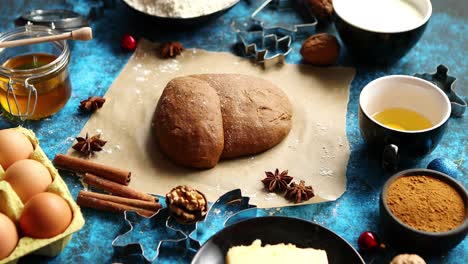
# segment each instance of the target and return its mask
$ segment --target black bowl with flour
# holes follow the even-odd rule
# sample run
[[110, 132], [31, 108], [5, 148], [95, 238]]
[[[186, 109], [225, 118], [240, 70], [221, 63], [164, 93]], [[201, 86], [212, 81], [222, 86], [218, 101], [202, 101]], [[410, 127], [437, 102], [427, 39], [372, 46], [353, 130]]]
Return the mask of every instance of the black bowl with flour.
[[208, 14], [200, 15], [202, 16], [186, 17], [164, 17], [152, 14], [147, 13], [143, 11], [139, 10], [127, 0], [123, 0], [127, 7], [143, 19], [145, 24], [148, 25], [160, 27], [163, 30], [178, 30], [189, 29], [200, 26], [204, 24], [214, 20], [228, 11], [240, 2], [240, 0], [236, 0], [227, 6], [221, 9]]
[[[380, 198], [380, 213], [381, 227], [384, 234], [384, 242], [388, 242], [392, 247], [397, 248], [407, 253], [416, 253], [430, 255], [439, 254], [448, 251], [460, 243], [466, 236], [468, 232], [468, 194], [464, 186], [449, 176], [437, 171], [425, 169], [410, 169], [397, 173], [388, 179], [383, 188]], [[410, 176], [420, 176], [422, 175], [435, 179], [447, 184], [455, 190], [460, 196], [464, 205], [464, 219], [461, 224], [448, 231], [436, 232], [421, 231], [405, 223], [393, 214], [387, 203], [387, 196], [389, 188], [394, 182], [400, 178]]]

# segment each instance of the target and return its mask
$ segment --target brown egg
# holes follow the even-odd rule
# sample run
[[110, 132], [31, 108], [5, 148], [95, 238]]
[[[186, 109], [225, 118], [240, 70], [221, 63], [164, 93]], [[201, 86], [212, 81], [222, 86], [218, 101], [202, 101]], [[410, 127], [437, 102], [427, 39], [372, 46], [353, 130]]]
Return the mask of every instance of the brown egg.
[[70, 224], [72, 219], [72, 212], [70, 207], [66, 200], [56, 194], [48, 192], [43, 192], [32, 197], [26, 204], [20, 217], [19, 224], [24, 235], [35, 238], [51, 238], [65, 231]]
[[20, 198], [25, 204], [30, 198], [39, 193], [46, 191], [48, 187], [52, 182], [52, 178], [48, 169], [43, 165], [39, 162], [34, 160], [28, 159], [23, 159], [25, 160], [20, 160], [14, 163], [6, 170], [4, 179], [11, 185], [13, 189]]
[[15, 248], [17, 244], [19, 239], [17, 230], [15, 225], [13, 221], [5, 215], [1, 213], [0, 214], [0, 260], [4, 259], [4, 258], [8, 257]]
[[19, 132], [12, 129], [5, 129], [0, 131], [0, 164], [3, 168], [5, 170], [16, 161], [29, 158], [33, 150], [33, 146], [27, 137]]

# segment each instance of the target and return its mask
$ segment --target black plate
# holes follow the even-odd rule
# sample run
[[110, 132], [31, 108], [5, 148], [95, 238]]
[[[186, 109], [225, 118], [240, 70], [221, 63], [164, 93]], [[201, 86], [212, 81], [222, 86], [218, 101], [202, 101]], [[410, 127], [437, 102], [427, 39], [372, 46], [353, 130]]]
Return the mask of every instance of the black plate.
[[273, 217], [262, 217], [245, 220], [223, 229], [208, 240], [199, 250], [192, 261], [192, 264], [221, 264], [225, 263], [225, 257], [229, 248], [239, 245], [249, 245], [256, 239], [261, 239], [262, 244], [268, 244], [291, 243], [302, 248], [312, 247], [313, 248], [326, 250], [328, 258], [329, 264], [363, 264], [365, 263], [358, 253], [348, 242], [332, 231], [320, 225], [307, 221], [299, 219], [286, 217]]

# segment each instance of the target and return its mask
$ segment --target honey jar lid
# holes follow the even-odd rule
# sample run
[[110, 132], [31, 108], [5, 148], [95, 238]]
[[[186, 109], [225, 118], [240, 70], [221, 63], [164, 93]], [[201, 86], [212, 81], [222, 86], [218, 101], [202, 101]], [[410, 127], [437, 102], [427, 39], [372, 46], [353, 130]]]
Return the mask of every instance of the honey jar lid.
[[35, 25], [43, 25], [54, 28], [59, 31], [71, 31], [82, 27], [89, 26], [89, 22], [86, 18], [75, 12], [70, 10], [58, 9], [44, 10], [46, 9], [37, 9], [22, 14], [17, 24], [25, 24], [29, 21]]

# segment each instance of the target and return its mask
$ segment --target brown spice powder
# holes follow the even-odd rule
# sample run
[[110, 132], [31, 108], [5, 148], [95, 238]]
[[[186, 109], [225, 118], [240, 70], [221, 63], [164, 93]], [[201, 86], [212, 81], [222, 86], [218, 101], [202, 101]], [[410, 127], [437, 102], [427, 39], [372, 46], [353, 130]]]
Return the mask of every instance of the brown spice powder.
[[437, 179], [427, 176], [405, 176], [397, 179], [388, 187], [386, 198], [386, 202], [393, 215], [406, 224], [416, 229], [431, 232], [441, 232], [453, 229], [462, 223], [465, 217], [465, 209], [463, 201], [459, 193], [453, 187], [446, 183]]

